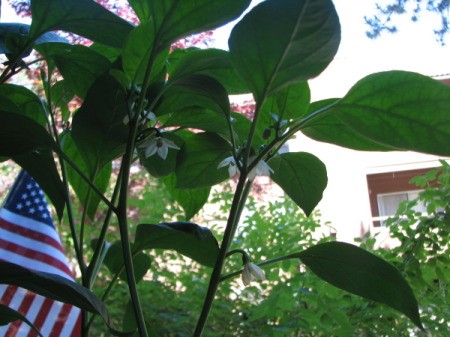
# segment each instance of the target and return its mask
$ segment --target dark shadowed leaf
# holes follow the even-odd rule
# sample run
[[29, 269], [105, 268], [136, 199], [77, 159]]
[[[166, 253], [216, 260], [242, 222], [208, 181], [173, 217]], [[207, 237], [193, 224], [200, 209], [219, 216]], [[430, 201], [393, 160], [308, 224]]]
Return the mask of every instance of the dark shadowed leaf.
[[411, 319], [419, 328], [423, 329], [420, 319], [417, 301], [410, 287], [398, 270], [391, 265], [380, 258], [356, 246], [347, 243], [337, 242], [329, 242], [316, 245], [299, 253], [299, 257], [314, 273], [327, 282], [337, 287], [362, 297], [385, 304], [401, 312]]
[[[120, 273], [120, 277], [127, 282], [126, 272], [124, 270], [124, 264], [122, 247], [120, 241], [116, 241], [109, 247], [105, 256], [104, 262], [107, 267], [113, 275]], [[150, 267], [151, 263], [150, 257], [140, 251], [133, 254], [133, 263], [135, 278], [137, 282], [141, 281], [147, 272]]]
[[445, 156], [450, 156], [450, 87], [428, 77], [415, 73], [400, 71], [388, 71], [367, 76], [352, 87], [346, 96], [330, 107], [326, 114], [335, 115], [356, 133], [385, 146], [405, 150], [409, 150]]
[[107, 163], [124, 153], [126, 143], [128, 139], [128, 128], [124, 123], [125, 116], [128, 116], [127, 103], [127, 94], [124, 88], [111, 76], [107, 74], [98, 79], [89, 90], [83, 104], [76, 114], [73, 120], [72, 137], [88, 167], [90, 172], [97, 172]]
[[291, 153], [286, 153], [276, 156], [269, 161], [270, 166], [274, 172], [271, 176], [274, 181], [278, 184], [305, 213], [308, 217], [320, 201], [327, 184], [327, 174], [325, 165], [316, 157], [310, 153], [302, 152], [293, 152]]
[[34, 152], [13, 156], [12, 159], [20, 166], [28, 172], [39, 185], [40, 187], [50, 199], [60, 220], [62, 218], [66, 202], [65, 188], [58, 171], [52, 152], [47, 150], [43, 150], [38, 152]]
[[373, 151], [391, 151], [397, 149], [376, 142], [366, 137], [362, 134], [357, 133], [337, 117], [339, 116], [335, 114], [320, 113], [321, 110], [325, 110], [331, 107], [331, 105], [339, 100], [333, 98], [312, 103], [306, 118], [311, 117], [311, 118], [300, 131], [305, 134], [305, 135], [315, 140], [334, 144], [356, 150]]
[[74, 33], [95, 41], [114, 47], [121, 48], [128, 34], [134, 26], [122, 19], [94, 1], [67, 0], [63, 1], [57, 0], [33, 0], [31, 3], [31, 9], [33, 18], [30, 31], [30, 36], [33, 40], [47, 31], [62, 30]]
[[230, 155], [230, 144], [216, 134], [208, 133], [199, 133], [186, 140], [180, 154], [178, 165], [175, 172], [177, 178], [176, 187], [191, 189], [207, 187], [217, 184], [226, 179], [228, 176], [227, 170], [219, 170], [218, 165], [223, 159]]
[[[76, 145], [73, 141], [70, 133], [66, 132], [62, 140], [62, 144], [63, 150], [71, 160], [97, 188], [100, 192], [105, 193], [108, 188], [112, 170], [112, 166], [110, 162], [96, 172], [91, 172], [87, 166]], [[84, 208], [87, 208], [87, 215], [93, 220], [99, 204], [101, 199], [99, 195], [91, 189], [87, 182], [83, 179], [80, 176], [71, 166], [67, 164], [67, 175], [71, 185]]]
[[0, 262], [0, 284], [9, 284], [24, 288], [41, 295], [61, 302], [68, 303], [93, 313], [99, 314], [103, 319], [114, 335], [124, 335], [114, 329], [113, 325], [106, 308], [102, 302], [89, 290], [76, 283], [58, 275], [48, 273], [31, 271], [18, 265], [6, 262]]
[[335, 10], [332, 1], [328, 0], [309, 1], [305, 0], [268, 0], [258, 5], [235, 26], [230, 37], [229, 44], [231, 56], [235, 66], [248, 85], [255, 96], [256, 101], [262, 103], [264, 98], [291, 84], [309, 79], [318, 75], [326, 68], [336, 54], [340, 40], [340, 24]]
[[[195, 1], [175, 0], [145, 0], [148, 5], [140, 7], [146, 10], [145, 11], [149, 10], [152, 22], [158, 35], [157, 46], [158, 50], [166, 49], [171, 43], [182, 37], [216, 28], [238, 17], [245, 9], [250, 4], [250, 0], [199, 0]], [[148, 17], [148, 13], [143, 15]]]
[[90, 48], [80, 45], [72, 45], [59, 43], [41, 44], [37, 49], [47, 60], [52, 60], [60, 71], [66, 82], [77, 95], [84, 98], [89, 88], [99, 76], [103, 74], [112, 64], [103, 56]]
[[23, 321], [28, 325], [41, 337], [43, 337], [42, 335], [36, 327], [24, 316], [19, 312], [12, 309], [2, 304], [0, 304], [0, 325], [5, 325], [13, 322], [17, 320]]
[[56, 150], [57, 146], [50, 135], [45, 128], [32, 119], [22, 114], [0, 110], [0, 155], [9, 157], [40, 150]]
[[170, 54], [169, 63], [169, 76], [177, 78], [191, 74], [201, 74], [212, 77], [221, 83], [225, 87], [229, 94], [236, 94], [247, 93], [250, 91], [238, 74], [231, 61], [229, 52], [224, 50], [209, 48], [211, 49], [186, 48], [188, 49], [177, 49]]
[[46, 126], [46, 114], [41, 101], [32, 91], [22, 86], [6, 83], [5, 83], [0, 86], [0, 101], [3, 110], [7, 111], [20, 113], [32, 119], [41, 125]]
[[207, 201], [210, 193], [210, 187], [194, 189], [180, 189], [176, 188], [176, 175], [171, 175], [166, 177], [163, 181], [168, 190], [170, 194], [175, 200], [183, 209], [185, 213], [186, 220], [191, 219], [204, 205]]
[[203, 265], [210, 267], [214, 267], [219, 250], [218, 242], [212, 233], [208, 228], [200, 226], [194, 223], [186, 222], [176, 222], [172, 223], [146, 224], [139, 224], [136, 231], [135, 241], [133, 247], [133, 253], [145, 249], [157, 249], [174, 250], [194, 260]]

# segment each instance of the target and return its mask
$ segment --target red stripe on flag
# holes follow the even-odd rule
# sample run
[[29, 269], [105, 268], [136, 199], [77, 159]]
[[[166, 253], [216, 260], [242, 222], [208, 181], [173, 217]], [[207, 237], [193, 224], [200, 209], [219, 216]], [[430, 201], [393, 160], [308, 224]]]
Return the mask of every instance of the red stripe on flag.
[[[54, 302], [54, 301], [48, 298], [45, 298], [43, 303], [42, 304], [41, 309], [33, 323], [35, 327], [39, 330], [41, 330], [41, 329], [44, 324], [48, 314]], [[34, 337], [38, 336], [36, 332], [34, 330], [30, 330], [27, 336], [28, 337]]]
[[36, 260], [54, 267], [60, 270], [65, 273], [72, 279], [72, 273], [66, 264], [44, 253], [27, 248], [24, 247], [11, 242], [0, 239], [0, 246], [4, 249], [10, 251], [28, 258]]
[[70, 337], [80, 337], [81, 335], [81, 330], [82, 318], [82, 314], [81, 311], [78, 317], [77, 321]]
[[9, 305], [17, 290], [17, 287], [12, 285], [8, 285], [0, 301], [3, 304], [7, 306]]
[[[16, 311], [20, 312], [22, 315], [26, 316], [27, 313], [32, 303], [36, 296], [36, 294], [31, 292], [26, 291], [25, 297], [20, 305]], [[11, 337], [15, 336], [19, 328], [22, 323], [22, 321], [18, 320], [10, 324], [10, 325], [5, 335], [5, 337]]]
[[28, 238], [34, 240], [47, 244], [51, 246], [65, 254], [65, 253], [60, 243], [56, 240], [49, 236], [25, 227], [19, 226], [8, 221], [0, 217], [0, 227], [8, 231]]
[[60, 334], [62, 330], [69, 314], [73, 306], [69, 304], [64, 304], [59, 313], [57, 319], [50, 335], [50, 337], [58, 337]]

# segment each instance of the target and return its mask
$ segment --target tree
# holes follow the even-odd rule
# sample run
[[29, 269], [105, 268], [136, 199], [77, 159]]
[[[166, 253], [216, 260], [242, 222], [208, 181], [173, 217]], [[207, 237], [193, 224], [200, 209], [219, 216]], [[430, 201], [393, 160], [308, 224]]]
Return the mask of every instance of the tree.
[[445, 38], [450, 29], [449, 26], [450, 1], [446, 0], [429, 0], [425, 1], [419, 0], [396, 0], [384, 6], [377, 3], [377, 11], [379, 12], [371, 17], [365, 17], [364, 19], [370, 28], [366, 33], [369, 38], [374, 39], [379, 37], [383, 32], [394, 33], [398, 31], [397, 24], [393, 23], [395, 16], [410, 15], [411, 21], [416, 22], [420, 21], [420, 13], [426, 11], [434, 13], [440, 18], [441, 26], [435, 29], [434, 32], [437, 40], [443, 45], [445, 44]]

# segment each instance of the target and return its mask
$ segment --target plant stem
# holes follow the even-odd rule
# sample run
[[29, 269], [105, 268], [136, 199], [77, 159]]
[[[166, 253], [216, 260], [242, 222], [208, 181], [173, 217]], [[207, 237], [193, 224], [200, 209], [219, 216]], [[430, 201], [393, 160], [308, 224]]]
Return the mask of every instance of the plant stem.
[[227, 255], [229, 246], [232, 241], [236, 226], [238, 222], [238, 217], [241, 203], [245, 203], [245, 198], [242, 198], [246, 179], [246, 174], [241, 174], [236, 190], [230, 212], [221, 246], [210, 280], [207, 292], [201, 312], [194, 332], [193, 337], [200, 337], [203, 331], [212, 306], [212, 304], [220, 282], [222, 269]]

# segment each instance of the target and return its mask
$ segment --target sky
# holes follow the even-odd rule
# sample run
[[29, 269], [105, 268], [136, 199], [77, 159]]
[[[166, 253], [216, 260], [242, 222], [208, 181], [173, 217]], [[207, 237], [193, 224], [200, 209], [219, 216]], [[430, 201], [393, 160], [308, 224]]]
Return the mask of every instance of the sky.
[[[371, 16], [376, 13], [375, 0], [333, 0], [340, 19], [342, 36], [339, 50], [334, 60], [324, 72], [310, 83], [313, 101], [333, 97], [341, 97], [360, 79], [372, 73], [389, 70], [401, 70], [412, 71], [431, 76], [450, 74], [450, 36], [447, 36], [447, 45], [443, 47], [436, 41], [433, 30], [439, 28], [439, 17], [422, 12], [419, 23], [412, 23], [407, 15], [402, 19], [397, 21], [400, 32], [393, 34], [384, 34], [374, 41], [366, 37], [367, 26], [364, 21], [364, 16]], [[217, 48], [227, 49], [227, 39], [233, 25], [229, 25], [216, 30]], [[260, 1], [253, 0], [253, 6]]]

